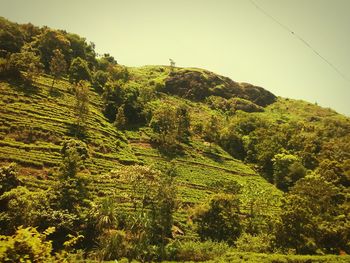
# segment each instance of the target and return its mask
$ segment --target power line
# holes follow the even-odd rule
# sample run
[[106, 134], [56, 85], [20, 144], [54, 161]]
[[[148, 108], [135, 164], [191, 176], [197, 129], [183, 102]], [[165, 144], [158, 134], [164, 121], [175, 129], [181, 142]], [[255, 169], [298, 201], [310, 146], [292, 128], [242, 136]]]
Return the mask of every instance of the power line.
[[262, 8], [252, 0], [249, 1], [261, 12], [266, 16], [273, 20], [276, 23], [285, 30], [292, 34], [293, 35], [298, 39], [306, 46], [310, 49], [320, 58], [326, 63], [337, 73], [345, 80], [350, 83], [350, 81], [345, 74], [340, 71], [337, 67], [326, 58], [323, 56], [314, 48], [304, 39], [298, 34], [296, 33], [287, 26], [268, 13]]

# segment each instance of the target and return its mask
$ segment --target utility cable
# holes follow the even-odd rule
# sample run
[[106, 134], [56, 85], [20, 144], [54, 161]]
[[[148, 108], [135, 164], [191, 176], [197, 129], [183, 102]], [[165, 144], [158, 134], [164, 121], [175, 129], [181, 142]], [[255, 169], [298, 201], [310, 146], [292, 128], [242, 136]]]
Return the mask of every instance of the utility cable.
[[276, 23], [285, 30], [292, 34], [293, 35], [298, 39], [306, 46], [310, 49], [320, 58], [326, 63], [337, 73], [345, 80], [350, 83], [350, 79], [348, 79], [346, 75], [340, 71], [337, 67], [326, 58], [323, 56], [305, 40], [298, 34], [296, 33], [287, 26], [268, 13], [262, 8], [252, 0], [249, 1], [262, 13], [266, 16], [273, 20]]

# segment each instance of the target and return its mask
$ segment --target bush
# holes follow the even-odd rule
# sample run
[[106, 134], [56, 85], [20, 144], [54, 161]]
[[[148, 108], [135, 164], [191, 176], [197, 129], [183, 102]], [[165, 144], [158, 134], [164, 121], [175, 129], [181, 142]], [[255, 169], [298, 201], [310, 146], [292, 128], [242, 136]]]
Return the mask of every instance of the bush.
[[31, 227], [25, 228], [19, 227], [17, 230], [15, 235], [11, 236], [0, 236], [0, 262], [38, 262], [36, 263], [44, 262], [53, 262], [54, 258], [51, 256], [52, 246], [51, 241], [46, 241], [47, 235], [51, 234], [56, 229], [52, 228], [48, 228], [43, 234], [39, 233], [36, 229]]
[[222, 262], [239, 263], [243, 262], [256, 263], [337, 263], [335, 262], [343, 263], [350, 262], [350, 256], [339, 256], [331, 255], [321, 256], [299, 255], [292, 255], [270, 254], [257, 253], [237, 252], [229, 252], [222, 258]]
[[265, 253], [272, 252], [272, 236], [271, 236], [267, 234], [260, 234], [255, 236], [250, 234], [244, 233], [238, 239], [235, 244], [238, 250], [244, 252], [250, 252]]
[[18, 180], [18, 175], [16, 169], [16, 164], [14, 163], [12, 163], [7, 166], [1, 167], [0, 170], [0, 195], [1, 195], [5, 192], [10, 190], [20, 185], [21, 183], [19, 179]]
[[97, 253], [98, 257], [102, 260], [112, 260], [121, 258], [127, 256], [127, 253], [129, 249], [129, 245], [127, 239], [126, 233], [124, 231], [120, 230], [110, 230], [101, 235], [101, 236], [99, 240], [99, 248], [97, 249]]
[[47, 195], [45, 191], [41, 190], [35, 192], [29, 191], [26, 187], [20, 186], [7, 191], [0, 198], [0, 203], [2, 204], [3, 212], [5, 212], [2, 219], [0, 223], [0, 228], [4, 234], [6, 230], [8, 234], [14, 233], [7, 231], [12, 231], [17, 227], [21, 225], [26, 226], [36, 225], [42, 222], [42, 218], [43, 212], [48, 205], [47, 200]]
[[240, 201], [235, 195], [227, 194], [217, 194], [212, 197], [210, 201], [196, 207], [192, 217], [193, 221], [196, 225], [197, 232], [202, 240], [212, 240], [220, 242], [224, 241], [229, 243], [231, 246], [240, 235], [242, 228], [239, 215], [239, 207]]
[[189, 241], [184, 242], [176, 242], [166, 245], [166, 252], [171, 260], [190, 261], [204, 261], [208, 260], [215, 259], [224, 255], [228, 251], [229, 247], [226, 243], [220, 243], [209, 241], [201, 242]]

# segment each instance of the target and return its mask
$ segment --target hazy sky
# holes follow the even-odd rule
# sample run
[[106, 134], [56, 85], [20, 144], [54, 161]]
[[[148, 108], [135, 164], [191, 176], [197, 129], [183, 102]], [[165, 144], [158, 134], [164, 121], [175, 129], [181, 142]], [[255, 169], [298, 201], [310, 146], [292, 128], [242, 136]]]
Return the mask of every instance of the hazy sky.
[[257, 9], [250, 0], [116, 0], [112, 1], [64, 0], [57, 1], [39, 0], [0, 0], [0, 15], [19, 23], [29, 22], [40, 26], [45, 25], [75, 33], [85, 37], [96, 44], [97, 53], [109, 53], [117, 59], [118, 63], [130, 66], [136, 66], [152, 64], [169, 65], [169, 58], [173, 59], [177, 66], [204, 68], [229, 77], [236, 81], [247, 82], [261, 86], [280, 96], [306, 100], [333, 109], [350, 117], [350, 0], [255, 0], [253, 1], [282, 24], [290, 28], [345, 75], [348, 81], [341, 76], [294, 35]]

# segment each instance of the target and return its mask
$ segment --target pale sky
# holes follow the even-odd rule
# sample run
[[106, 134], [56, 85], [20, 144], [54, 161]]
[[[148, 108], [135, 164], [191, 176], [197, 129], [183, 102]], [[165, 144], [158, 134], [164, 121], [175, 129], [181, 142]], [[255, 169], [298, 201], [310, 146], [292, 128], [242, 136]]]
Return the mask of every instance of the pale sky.
[[23, 23], [30, 22], [39, 26], [46, 25], [50, 27], [78, 34], [95, 43], [97, 53], [109, 53], [117, 59], [118, 63], [130, 66], [155, 65], [169, 65], [169, 57], [175, 61], [177, 66], [204, 68], [240, 82], [247, 82], [264, 87], [279, 96], [305, 100], [326, 107], [330, 107], [343, 114], [350, 115], [350, 0], [253, 0], [257, 4], [280, 23], [291, 29], [331, 63], [343, 74], [345, 79], [295, 36], [286, 30], [275, 21], [258, 10], [250, 0], [116, 0], [112, 1], [66, 0], [0, 0], [0, 15], [14, 22]]

